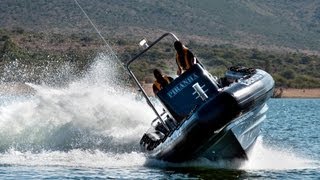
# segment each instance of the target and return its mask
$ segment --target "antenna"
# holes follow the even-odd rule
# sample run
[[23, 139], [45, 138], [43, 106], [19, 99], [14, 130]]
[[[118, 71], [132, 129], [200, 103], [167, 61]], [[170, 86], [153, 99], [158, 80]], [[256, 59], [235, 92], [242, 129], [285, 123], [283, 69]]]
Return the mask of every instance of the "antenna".
[[77, 0], [74, 0], [74, 1], [81, 10], [88, 20], [98, 34], [103, 41], [107, 47], [108, 52], [111, 52], [111, 56], [115, 58], [121, 66], [124, 70], [125, 69], [124, 66], [117, 57], [115, 52], [113, 51], [111, 47], [102, 35], [98, 28], [96, 26], [84, 10], [81, 6]]

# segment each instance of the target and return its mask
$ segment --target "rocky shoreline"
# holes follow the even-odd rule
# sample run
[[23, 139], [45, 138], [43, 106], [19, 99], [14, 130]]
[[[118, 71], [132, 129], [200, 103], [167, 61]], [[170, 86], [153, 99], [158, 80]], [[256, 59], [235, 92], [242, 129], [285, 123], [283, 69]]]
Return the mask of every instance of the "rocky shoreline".
[[278, 98], [320, 98], [320, 88], [306, 89], [305, 88], [303, 89], [285, 88], [276, 88], [275, 91], [275, 96]]

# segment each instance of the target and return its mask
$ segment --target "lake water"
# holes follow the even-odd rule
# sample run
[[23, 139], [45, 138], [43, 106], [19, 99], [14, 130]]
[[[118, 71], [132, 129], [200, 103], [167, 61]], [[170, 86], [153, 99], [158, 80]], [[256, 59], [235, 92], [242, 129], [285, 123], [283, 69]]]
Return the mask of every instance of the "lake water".
[[[203, 159], [181, 164], [173, 164], [147, 159], [138, 149], [138, 142], [142, 132], [146, 129], [148, 124], [142, 109], [130, 107], [114, 112], [118, 107], [108, 107], [113, 110], [100, 115], [94, 110], [87, 109], [87, 113], [80, 112], [76, 115], [79, 107], [70, 108], [66, 107], [61, 113], [64, 104], [70, 100], [61, 101], [69, 98], [57, 96], [62, 99], [49, 107], [48, 103], [54, 103], [54, 98], [50, 101], [28, 98], [15, 99], [9, 103], [8, 98], [0, 109], [0, 134], [1, 140], [0, 145], [0, 177], [12, 179], [33, 178], [111, 178], [134, 179], [201, 178], [237, 178], [241, 179], [252, 178], [274, 178], [289, 179], [312, 178], [319, 179], [320, 161], [320, 138], [319, 133], [320, 99], [273, 99], [269, 101], [269, 111], [260, 136], [249, 161], [243, 163], [242, 167], [234, 169], [231, 162], [210, 162]], [[131, 99], [130, 105], [146, 108], [141, 102], [135, 102]], [[92, 104], [97, 111], [107, 105]], [[98, 122], [109, 116], [117, 116], [111, 117], [112, 121]], [[120, 105], [122, 100], [118, 98]], [[131, 110], [136, 112], [124, 112]], [[101, 101], [106, 103], [110, 100]]]
[[248, 161], [242, 163], [241, 167], [235, 167], [233, 162], [226, 161], [212, 162], [204, 159], [200, 159], [180, 164], [174, 164], [148, 159], [139, 150], [138, 144], [142, 134], [146, 131], [154, 115], [144, 101], [136, 97], [135, 93], [129, 92], [113, 81], [116, 77], [105, 79], [111, 75], [105, 72], [112, 72], [108, 65], [97, 61], [90, 73], [85, 77], [69, 84], [63, 88], [54, 88], [41, 85], [27, 84], [34, 89], [33, 95], [13, 94], [0, 94], [0, 179], [65, 179], [69, 178], [76, 179], [98, 178], [131, 179], [275, 179], [320, 179], [320, 135], [319, 131], [320, 111], [320, 99], [271, 99], [268, 103], [269, 107], [268, 116], [264, 124], [259, 138]]

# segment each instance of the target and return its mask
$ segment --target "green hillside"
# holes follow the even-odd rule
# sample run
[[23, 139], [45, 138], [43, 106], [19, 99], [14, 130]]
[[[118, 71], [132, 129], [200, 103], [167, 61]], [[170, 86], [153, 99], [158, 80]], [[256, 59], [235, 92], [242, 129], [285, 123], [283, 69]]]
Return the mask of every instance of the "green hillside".
[[[94, 35], [89, 36], [85, 34], [70, 35], [27, 32], [22, 29], [12, 31], [0, 30], [0, 83], [4, 82], [25, 82], [44, 83], [58, 85], [80, 77], [87, 69], [91, 64], [98, 53], [103, 52], [103, 43]], [[204, 45], [191, 41], [187, 44], [191, 49], [210, 72], [217, 76], [223, 76], [223, 72], [229, 67], [234, 65], [238, 65], [263, 69], [271, 73], [275, 80], [277, 87], [301, 88], [320, 88], [320, 57], [315, 55], [309, 55], [302, 53], [279, 53], [272, 51], [263, 51], [256, 49], [241, 48], [231, 45]], [[167, 74], [176, 72], [176, 66], [174, 58], [175, 53], [172, 44], [162, 43], [157, 47], [141, 61], [133, 66], [139, 80], [148, 83], [153, 82], [152, 70], [155, 68], [161, 68]], [[119, 60], [125, 63], [141, 50], [134, 41], [116, 38], [112, 39], [118, 47], [116, 52]]]
[[[176, 33], [197, 55], [210, 71], [217, 75], [222, 75], [228, 66], [235, 65], [249, 66], [264, 69], [272, 74], [278, 87], [309, 88], [320, 88], [320, 82], [320, 27], [320, 1], [312, 0], [299, 1], [295, 0], [288, 1], [264, 0], [251, 1], [247, 0], [228, 0], [224, 1], [212, 0], [193, 1], [195, 0], [160, 1], [136, 0], [125, 1], [111, 0], [94, 0], [90, 1], [78, 0], [88, 14], [123, 62], [129, 59], [137, 50], [136, 44], [143, 36], [151, 40], [168, 31]], [[20, 81], [40, 83], [44, 81], [51, 83], [62, 82], [78, 77], [89, 67], [93, 59], [104, 45], [97, 35], [93, 28], [73, 0], [51, 0], [1, 0], [0, 13], [0, 63], [0, 82]], [[135, 67], [142, 81], [151, 82], [152, 77], [146, 75], [155, 67], [160, 67], [166, 71], [175, 66], [175, 63], [165, 63], [172, 55], [172, 51], [162, 45], [164, 50], [157, 49], [145, 63], [139, 64]], [[151, 60], [156, 57], [161, 60], [157, 63]], [[49, 77], [60, 73], [61, 77]], [[24, 77], [24, 72], [31, 76]], [[73, 69], [63, 71], [67, 67]], [[63, 74], [70, 71], [72, 74]]]
[[[117, 36], [127, 37], [147, 35], [151, 36], [157, 34], [161, 31], [171, 31], [182, 34], [186, 37], [200, 41], [206, 41], [220, 43], [230, 43], [240, 45], [244, 47], [258, 47], [270, 49], [289, 48], [294, 50], [298, 49], [315, 51], [319, 51], [320, 47], [320, 1], [313, 0], [299, 1], [255, 0], [257, 1], [241, 0], [204, 0], [200, 1], [188, 0], [179, 0], [175, 1], [165, 0], [159, 1], [137, 0], [124, 1], [112, 0], [94, 0], [90, 1], [78, 0], [88, 14], [98, 26], [106, 37]], [[37, 0], [2, 0], [0, 8], [0, 27], [22, 27], [31, 30], [50, 32], [77, 33], [81, 31], [93, 32], [94, 31], [80, 10], [73, 1], [57, 0], [53, 1], [49, 0], [35, 1]]]

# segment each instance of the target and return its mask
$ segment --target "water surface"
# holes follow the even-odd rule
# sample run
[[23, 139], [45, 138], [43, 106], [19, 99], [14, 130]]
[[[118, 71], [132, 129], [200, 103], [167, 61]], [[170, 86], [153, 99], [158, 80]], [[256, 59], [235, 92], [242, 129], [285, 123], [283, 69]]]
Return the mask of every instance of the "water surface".
[[69, 84], [64, 87], [55, 88], [44, 85], [26, 84], [34, 89], [34, 94], [26, 96], [20, 94], [0, 95], [0, 177], [8, 179], [72, 178], [81, 179], [88, 178], [103, 179], [107, 178], [124, 179], [225, 179], [229, 178], [236, 179], [319, 179], [320, 163], [320, 137], [319, 133], [320, 99], [272, 99], [268, 102], [269, 110], [258, 140], [248, 161], [242, 163], [240, 167], [235, 166], [238, 162], [223, 161], [213, 162], [203, 159], [198, 159], [190, 162], [175, 164], [148, 159], [139, 150], [139, 141], [141, 136], [147, 129], [154, 115], [144, 101], [137, 97], [135, 92], [131, 92], [114, 81], [117, 77], [114, 71], [103, 57], [102, 60], [98, 59], [87, 76]]

